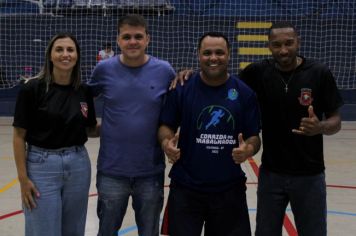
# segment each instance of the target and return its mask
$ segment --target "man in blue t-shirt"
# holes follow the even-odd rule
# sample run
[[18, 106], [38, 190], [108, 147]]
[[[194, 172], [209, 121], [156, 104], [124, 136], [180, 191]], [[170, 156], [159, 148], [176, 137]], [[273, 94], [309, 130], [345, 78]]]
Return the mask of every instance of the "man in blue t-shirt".
[[129, 198], [131, 195], [139, 235], [150, 236], [159, 236], [159, 229], [160, 213], [163, 207], [164, 161], [164, 155], [157, 140], [158, 122], [163, 100], [171, 81], [175, 76], [175, 72], [168, 62], [160, 60], [145, 53], [150, 39], [147, 30], [147, 25], [143, 17], [139, 15], [128, 15], [120, 19], [118, 26], [118, 36], [117, 41], [121, 50], [121, 54], [99, 62], [92, 74], [90, 85], [95, 95], [100, 95], [104, 102], [103, 106], [102, 121], [100, 132], [100, 147], [97, 166], [97, 178], [98, 200], [97, 212], [99, 219], [99, 236], [116, 235], [121, 226], [127, 207]]
[[[176, 89], [169, 93], [160, 117], [159, 140], [169, 160], [173, 165], [170, 174], [171, 182], [166, 214], [162, 228], [164, 234], [168, 233], [173, 236], [200, 236], [204, 225], [205, 235], [251, 235], [250, 225], [246, 197], [246, 177], [240, 166], [246, 159], [257, 153], [260, 147], [260, 119], [256, 96], [252, 90], [236, 77], [229, 74], [228, 69], [230, 54], [230, 47], [229, 42], [223, 34], [211, 32], [203, 35], [199, 41], [198, 48], [200, 71], [196, 73], [182, 86], [178, 85]], [[174, 135], [180, 126], [179, 137]]]

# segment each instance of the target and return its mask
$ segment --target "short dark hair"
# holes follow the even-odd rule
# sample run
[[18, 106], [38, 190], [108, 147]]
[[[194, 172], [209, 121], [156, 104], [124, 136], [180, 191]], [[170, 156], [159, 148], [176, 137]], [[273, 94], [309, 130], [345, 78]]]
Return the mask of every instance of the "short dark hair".
[[106, 48], [111, 48], [112, 46], [113, 45], [109, 42], [107, 42], [103, 44], [103, 47]]
[[209, 36], [210, 37], [219, 37], [223, 38], [226, 42], [228, 50], [229, 48], [230, 50], [230, 43], [228, 39], [223, 33], [217, 32], [206, 32], [208, 33], [204, 33], [200, 38], [198, 42], [198, 51], [200, 50], [201, 46], [201, 44], [204, 38]]
[[117, 33], [120, 34], [120, 29], [123, 25], [127, 25], [136, 27], [139, 26], [144, 27], [147, 34], [148, 34], [148, 25], [145, 19], [144, 19], [142, 15], [136, 14], [129, 14], [119, 19], [118, 24]]
[[296, 27], [291, 23], [286, 21], [279, 21], [281, 22], [277, 22], [273, 23], [269, 30], [268, 38], [269, 37], [270, 37], [272, 33], [272, 30], [275, 29], [288, 28], [292, 28], [294, 32], [295, 32], [297, 36], [298, 34]]

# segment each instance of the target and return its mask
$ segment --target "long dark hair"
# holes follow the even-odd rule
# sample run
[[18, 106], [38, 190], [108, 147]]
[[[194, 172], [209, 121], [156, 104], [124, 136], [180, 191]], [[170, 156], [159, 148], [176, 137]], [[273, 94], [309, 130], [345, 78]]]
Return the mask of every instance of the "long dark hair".
[[45, 81], [46, 85], [46, 91], [48, 91], [49, 85], [54, 82], [53, 81], [53, 64], [51, 60], [51, 52], [54, 44], [56, 40], [64, 38], [70, 38], [74, 43], [76, 48], [77, 54], [77, 61], [75, 65], [71, 74], [71, 82], [72, 86], [76, 89], [78, 89], [81, 83], [81, 79], [80, 60], [81, 56], [80, 52], [80, 48], [77, 39], [71, 34], [67, 32], [61, 32], [52, 37], [48, 44], [48, 45], [45, 52], [45, 62], [40, 72], [35, 76], [32, 78], [38, 79], [42, 79]]

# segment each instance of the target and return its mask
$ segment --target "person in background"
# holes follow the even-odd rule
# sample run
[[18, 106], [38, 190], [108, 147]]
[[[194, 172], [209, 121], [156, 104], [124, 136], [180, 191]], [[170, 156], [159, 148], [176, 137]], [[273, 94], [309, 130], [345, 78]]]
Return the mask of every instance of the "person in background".
[[290, 203], [296, 226], [299, 235], [316, 236], [327, 236], [327, 218], [325, 171], [323, 148], [323, 135], [331, 135], [337, 133], [341, 127], [341, 121], [339, 110], [343, 103], [332, 74], [326, 66], [308, 58], [298, 55], [300, 40], [296, 28], [288, 22], [279, 22], [272, 25], [268, 37], [268, 45], [273, 58], [250, 64], [240, 73], [240, 77], [256, 92], [261, 109], [262, 121], [263, 152], [258, 181], [257, 200], [256, 236], [271, 236], [282, 235], [282, 229], [286, 206]]
[[5, 83], [6, 79], [5, 72], [2, 68], [0, 64], [0, 86], [5, 85], [6, 85], [6, 81]]
[[112, 47], [111, 43], [108, 42], [103, 45], [103, 49], [98, 52], [97, 59], [98, 62], [102, 60], [110, 58], [114, 56], [115, 54], [112, 48]]
[[92, 95], [86, 85], [81, 84], [80, 67], [80, 49], [76, 38], [68, 33], [59, 33], [50, 40], [45, 53], [45, 61], [42, 71], [37, 75], [23, 84], [17, 98], [13, 124], [14, 128], [13, 141], [13, 148], [21, 191], [21, 195], [25, 218], [25, 236], [32, 236], [47, 235], [56, 236], [69, 235], [84, 236], [89, 189], [91, 180], [91, 166], [88, 154], [84, 145], [89, 136], [98, 136], [98, 131]]
[[[198, 54], [200, 66], [200, 71], [194, 74], [182, 87], [179, 83], [176, 89], [170, 92], [160, 117], [159, 140], [164, 151], [173, 165], [169, 175], [171, 179], [170, 189], [164, 221], [162, 227], [162, 233], [174, 236], [200, 236], [204, 225], [204, 235], [218, 235], [222, 236], [235, 235], [247, 236], [251, 235], [250, 223], [246, 198], [246, 178], [240, 164], [258, 152], [260, 147], [260, 119], [257, 99], [253, 91], [235, 76], [228, 74], [228, 67], [230, 56], [230, 45], [228, 40], [222, 33], [210, 32], [201, 36], [198, 45]], [[175, 134], [180, 126], [179, 138]]]
[[163, 190], [165, 165], [164, 156], [157, 139], [158, 122], [164, 97], [168, 90], [170, 84], [175, 76], [175, 72], [169, 63], [149, 55], [145, 52], [150, 40], [147, 23], [141, 15], [131, 14], [123, 17], [119, 20], [117, 42], [121, 50], [121, 54], [110, 58], [98, 64], [94, 69], [89, 84], [95, 96], [101, 96], [104, 102], [102, 117], [100, 145], [97, 167], [97, 179], [98, 199], [97, 212], [99, 219], [99, 236], [109, 236], [116, 235], [121, 226], [127, 208], [129, 197], [132, 196], [132, 205], [135, 212], [135, 217], [139, 235], [150, 236], [159, 236], [159, 229], [160, 215], [163, 205], [164, 194]]

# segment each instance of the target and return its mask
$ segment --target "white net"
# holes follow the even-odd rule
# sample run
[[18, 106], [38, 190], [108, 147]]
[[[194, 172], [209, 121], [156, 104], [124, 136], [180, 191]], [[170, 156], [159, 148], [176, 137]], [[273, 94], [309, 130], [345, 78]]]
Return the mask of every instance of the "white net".
[[356, 2], [348, 0], [331, 1], [325, 0], [238, 0], [122, 0], [41, 0], [37, 1], [11, 0], [0, 0], [0, 89], [12, 88], [17, 85], [25, 78], [38, 72], [43, 62], [45, 48], [50, 37], [60, 31], [68, 31], [76, 35], [81, 46], [83, 75], [84, 80], [88, 80], [91, 71], [97, 62], [97, 55], [103, 44], [107, 42], [112, 43], [115, 53], [120, 53], [116, 43], [116, 25], [119, 18], [123, 15], [129, 13], [139, 13], [144, 15], [149, 24], [151, 39], [148, 53], [170, 62], [176, 70], [197, 67], [196, 52], [197, 41], [201, 34], [208, 31], [219, 31], [225, 33], [231, 41], [232, 49], [231, 71], [235, 73], [249, 63], [269, 56], [269, 52], [266, 47], [267, 31], [272, 22], [284, 20], [294, 23], [299, 30], [302, 40], [301, 55], [316, 59], [328, 65], [334, 74], [339, 88], [344, 89], [356, 89]]

